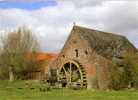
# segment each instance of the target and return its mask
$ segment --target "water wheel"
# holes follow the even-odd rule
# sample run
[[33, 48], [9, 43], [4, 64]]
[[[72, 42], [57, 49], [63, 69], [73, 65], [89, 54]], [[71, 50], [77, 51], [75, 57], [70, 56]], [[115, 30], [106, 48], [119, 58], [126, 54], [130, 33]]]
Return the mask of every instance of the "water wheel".
[[65, 63], [64, 63], [60, 70], [59, 74], [61, 79], [66, 80], [67, 84], [67, 86], [73, 85], [76, 84], [74, 85], [79, 85], [81, 87], [85, 87], [85, 89], [87, 85], [86, 74], [83, 67], [78, 63], [75, 61], [69, 61]]

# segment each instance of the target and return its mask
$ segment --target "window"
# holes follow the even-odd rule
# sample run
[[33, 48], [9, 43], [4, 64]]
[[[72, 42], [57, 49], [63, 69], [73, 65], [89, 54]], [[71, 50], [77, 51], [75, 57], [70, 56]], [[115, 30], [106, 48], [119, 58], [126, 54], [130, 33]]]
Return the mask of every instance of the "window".
[[78, 50], [76, 48], [75, 51], [76, 57], [78, 57]]
[[65, 58], [65, 55], [62, 55], [63, 58]]
[[76, 43], [78, 42], [75, 40], [73, 40], [74, 45]]
[[85, 52], [86, 56], [88, 53], [87, 49]]

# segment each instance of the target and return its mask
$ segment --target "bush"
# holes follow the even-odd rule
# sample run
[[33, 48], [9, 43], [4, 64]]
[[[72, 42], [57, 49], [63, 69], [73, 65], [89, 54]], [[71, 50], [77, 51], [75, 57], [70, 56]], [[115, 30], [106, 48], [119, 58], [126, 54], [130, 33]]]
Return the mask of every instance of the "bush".
[[137, 63], [138, 59], [138, 56], [133, 54], [127, 54], [127, 56], [126, 54], [122, 60], [121, 58], [121, 64], [115, 61], [113, 61], [113, 65], [112, 65], [110, 70], [111, 74], [111, 84], [112, 88], [116, 90], [126, 88], [128, 88], [129, 85], [130, 89], [132, 87], [136, 87], [134, 88], [138, 87], [138, 61]]
[[128, 78], [125, 71], [123, 70], [125, 69], [120, 70], [119, 66], [115, 65], [117, 64], [113, 62], [113, 66], [111, 66], [111, 87], [116, 90], [122, 89], [123, 88], [127, 85], [129, 81], [125, 80], [127, 79], [128, 79]]
[[125, 58], [125, 61], [124, 61], [126, 69], [128, 73], [130, 81], [130, 83], [133, 83], [134, 85], [134, 87], [138, 87], [138, 55], [131, 54], [127, 54]]

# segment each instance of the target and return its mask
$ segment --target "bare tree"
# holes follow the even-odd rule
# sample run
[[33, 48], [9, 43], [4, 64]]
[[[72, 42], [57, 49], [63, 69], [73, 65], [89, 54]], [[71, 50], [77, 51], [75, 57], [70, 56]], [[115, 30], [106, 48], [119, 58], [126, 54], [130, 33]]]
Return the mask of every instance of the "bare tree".
[[[35, 52], [38, 51], [39, 47], [39, 45], [36, 38], [32, 33], [32, 32], [24, 27], [22, 28], [20, 28], [16, 31], [11, 32], [6, 35], [2, 36], [1, 41], [0, 63], [1, 67], [4, 67], [7, 71], [8, 69], [9, 76], [9, 80], [13, 81], [16, 75], [17, 76], [18, 76], [17, 73], [21, 73], [20, 74], [29, 69], [35, 67], [36, 63], [35, 65], [36, 62], [28, 61], [32, 59], [27, 59], [26, 55], [29, 53]], [[31, 65], [33, 66], [30, 66]]]

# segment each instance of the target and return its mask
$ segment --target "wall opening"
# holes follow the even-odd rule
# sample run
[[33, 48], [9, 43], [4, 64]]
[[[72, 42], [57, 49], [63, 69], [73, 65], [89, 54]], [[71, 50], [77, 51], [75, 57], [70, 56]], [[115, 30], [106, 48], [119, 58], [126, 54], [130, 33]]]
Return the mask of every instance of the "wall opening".
[[62, 55], [63, 58], [65, 58], [65, 55]]
[[77, 58], [79, 56], [78, 51], [78, 49], [75, 49], [75, 54]]
[[86, 49], [85, 54], [88, 55], [88, 51]]
[[78, 42], [75, 40], [72, 42], [75, 44]]

